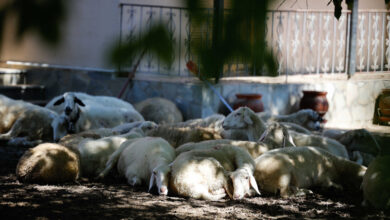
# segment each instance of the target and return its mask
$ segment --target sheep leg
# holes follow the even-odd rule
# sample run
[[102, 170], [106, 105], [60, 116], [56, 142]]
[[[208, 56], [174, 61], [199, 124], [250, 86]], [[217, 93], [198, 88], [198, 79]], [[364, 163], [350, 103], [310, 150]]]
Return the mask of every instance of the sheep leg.
[[299, 188], [294, 186], [290, 186], [290, 189], [293, 193], [294, 191], [294, 196], [305, 196], [309, 194], [313, 194], [314, 193], [310, 190], [302, 188]]
[[216, 201], [221, 199], [225, 197], [226, 195], [226, 193], [225, 192], [218, 194], [214, 194], [207, 192], [204, 193], [203, 192], [201, 197], [206, 200]]
[[343, 188], [340, 184], [334, 183], [330, 178], [326, 178], [322, 185], [323, 187], [330, 188], [332, 187], [338, 190], [342, 190]]
[[121, 145], [119, 149], [118, 149], [110, 156], [108, 161], [106, 162], [106, 166], [104, 170], [97, 176], [97, 179], [103, 179], [113, 168], [116, 165], [121, 154], [128, 146], [129, 145], [123, 144], [125, 145]]

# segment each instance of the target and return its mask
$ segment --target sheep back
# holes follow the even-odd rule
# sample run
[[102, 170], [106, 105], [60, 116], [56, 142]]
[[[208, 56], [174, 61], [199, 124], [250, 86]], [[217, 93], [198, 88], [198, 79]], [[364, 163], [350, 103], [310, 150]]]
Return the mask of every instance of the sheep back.
[[169, 124], [181, 122], [184, 120], [182, 114], [175, 104], [176, 103], [164, 98], [156, 97], [154, 98], [150, 98], [136, 104], [135, 105], [135, 109], [146, 119], [144, 120], [152, 121], [158, 124]]
[[75, 153], [60, 145], [49, 143], [44, 143], [28, 150], [24, 154], [19, 160], [16, 170], [16, 175], [19, 181], [23, 182], [47, 184], [52, 184], [68, 182], [74, 182], [78, 178], [79, 172], [79, 160]]
[[370, 163], [365, 174], [363, 178], [362, 186], [364, 199], [370, 204], [376, 208], [383, 209], [390, 209], [390, 169], [389, 171], [390, 165], [390, 156], [389, 155], [385, 156], [379, 156], [374, 160]]
[[280, 191], [281, 196], [286, 197], [294, 193], [297, 189], [304, 188], [308, 188], [314, 186], [325, 187], [333, 187], [341, 189], [342, 186], [357, 191], [361, 183], [366, 168], [360, 165], [343, 158], [335, 156], [319, 148], [313, 147], [289, 147], [269, 151], [255, 159], [256, 167], [254, 175], [261, 190], [271, 193], [275, 193]]

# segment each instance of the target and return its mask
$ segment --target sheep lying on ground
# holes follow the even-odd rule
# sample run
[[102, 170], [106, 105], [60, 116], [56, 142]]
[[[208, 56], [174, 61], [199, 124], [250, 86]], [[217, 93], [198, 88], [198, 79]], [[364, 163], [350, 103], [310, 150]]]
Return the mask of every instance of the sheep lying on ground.
[[19, 181], [23, 182], [36, 183], [49, 184], [69, 182], [75, 182], [79, 174], [79, 160], [75, 153], [60, 145], [49, 143], [44, 143], [28, 150], [24, 154], [19, 160], [16, 170], [16, 175]]
[[241, 199], [248, 195], [252, 195], [251, 187], [260, 195], [255, 179], [253, 177], [254, 162], [247, 151], [238, 147], [230, 145], [218, 145], [210, 149], [193, 150], [182, 153], [172, 162], [170, 185], [170, 189], [175, 193], [182, 196], [210, 200], [217, 200], [228, 195], [233, 199]]
[[152, 121], [158, 124], [169, 124], [181, 122], [184, 120], [182, 114], [175, 104], [175, 103], [167, 99], [159, 97], [154, 98], [149, 98], [143, 101], [138, 103], [134, 106], [137, 111], [146, 119], [144, 120]]
[[257, 113], [258, 116], [265, 122], [269, 124], [269, 123], [276, 122], [285, 122], [294, 123], [304, 127], [310, 130], [319, 130], [321, 126], [320, 125], [320, 124], [323, 120], [321, 116], [315, 111], [311, 109], [303, 109], [289, 115], [272, 115], [269, 113], [265, 112]]
[[194, 143], [193, 142], [184, 144], [176, 148], [176, 154], [178, 155], [184, 152], [185, 152], [198, 149], [210, 149], [218, 145], [225, 144], [236, 146], [245, 149], [245, 151], [246, 149], [253, 159], [270, 150], [273, 149], [271, 145], [268, 145], [264, 143], [260, 143], [249, 141], [241, 141], [225, 139], [221, 139], [219, 140], [211, 140]]
[[155, 128], [145, 132], [145, 136], [161, 137], [168, 141], [171, 145], [175, 148], [183, 144], [190, 142], [197, 142], [206, 140], [221, 139], [220, 133], [212, 129], [207, 128], [195, 127], [197, 128], [189, 127], [181, 127], [162, 125]]
[[257, 141], [263, 133], [267, 128], [267, 126], [250, 108], [246, 107], [240, 107], [228, 115], [222, 123], [223, 129], [227, 130], [231, 130], [234, 132], [239, 132], [241, 136], [246, 135], [246, 140], [251, 141]]
[[270, 125], [269, 125], [267, 129], [259, 140], [260, 142], [264, 142], [275, 146], [275, 149], [278, 145], [279, 147], [286, 146], [296, 146], [300, 147], [305, 146], [313, 146], [321, 148], [337, 156], [343, 157], [349, 159], [348, 153], [345, 147], [341, 144], [335, 140], [321, 136], [317, 135], [309, 135], [287, 130], [284, 126], [276, 122]]
[[102, 178], [117, 164], [117, 167], [119, 174], [125, 176], [129, 184], [133, 186], [145, 183], [149, 180], [149, 191], [155, 184], [157, 187], [159, 195], [167, 195], [168, 189], [169, 173], [170, 169], [168, 165], [175, 159], [175, 150], [168, 142], [161, 138], [149, 137], [144, 137], [131, 142], [127, 141], [122, 144], [120, 148], [115, 151], [110, 157], [108, 161], [105, 170], [98, 176]]
[[135, 132], [135, 131], [144, 137], [144, 133], [152, 129], [157, 126], [154, 122], [143, 121], [141, 122], [126, 123], [112, 128], [101, 128], [84, 131], [76, 134], [71, 134], [67, 135], [60, 139], [59, 144], [64, 146], [76, 152], [78, 151], [78, 144], [83, 140], [87, 138], [92, 139], [98, 139], [109, 136], [125, 134], [131, 131]]
[[367, 168], [358, 164], [340, 157], [335, 156], [319, 148], [313, 147], [289, 147], [272, 150], [267, 152], [255, 159], [256, 167], [254, 175], [261, 190], [271, 193], [275, 193], [280, 192], [281, 197], [287, 197], [294, 194], [306, 193], [304, 189], [316, 186], [325, 187], [334, 187], [340, 189], [346, 188], [358, 191], [362, 182], [364, 174]]
[[367, 205], [367, 203], [377, 208], [384, 209], [390, 209], [390, 186], [390, 155], [382, 155], [374, 159], [369, 165], [365, 174], [363, 178], [362, 186], [364, 199], [365, 199], [364, 204]]
[[53, 110], [67, 118], [69, 125], [67, 129], [69, 133], [78, 133], [82, 131], [104, 127], [110, 128], [126, 122], [144, 121], [142, 115], [137, 112], [131, 104], [123, 101], [114, 97], [104, 96], [92, 96], [84, 93], [72, 92], [68, 92], [51, 100], [45, 107]]
[[21, 144], [29, 145], [29, 141], [39, 140], [48, 141], [56, 140], [67, 134], [66, 128], [67, 124], [65, 118], [61, 117], [56, 113], [48, 109], [22, 101], [14, 100], [0, 94], [0, 140], [9, 140], [17, 138], [16, 140], [20, 140]]
[[124, 142], [129, 140], [134, 141], [143, 136], [137, 132], [130, 132], [125, 134], [114, 136], [105, 137], [97, 140], [87, 138], [81, 141], [80, 142], [77, 147], [77, 151], [79, 155], [80, 160], [80, 164], [81, 176], [86, 177], [97, 177], [105, 168], [106, 163], [108, 160], [111, 154], [115, 152], [120, 146]]
[[198, 127], [209, 128], [213, 129], [217, 131], [221, 131], [223, 130], [222, 125], [223, 121], [225, 118], [225, 116], [220, 114], [213, 114], [213, 115], [203, 118], [193, 119], [189, 120], [179, 123], [175, 123], [174, 126], [179, 127]]
[[346, 147], [351, 158], [355, 161], [366, 166], [379, 154], [381, 148], [375, 138], [370, 132], [365, 129], [354, 129], [356, 130], [351, 130], [341, 134], [336, 139]]

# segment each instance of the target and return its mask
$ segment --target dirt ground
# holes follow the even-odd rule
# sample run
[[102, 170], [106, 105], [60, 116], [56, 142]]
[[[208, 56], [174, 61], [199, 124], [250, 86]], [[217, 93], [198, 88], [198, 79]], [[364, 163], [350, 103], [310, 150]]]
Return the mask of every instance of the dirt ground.
[[148, 193], [146, 187], [132, 188], [122, 180], [116, 180], [101, 182], [91, 182], [83, 180], [78, 183], [59, 185], [49, 185], [23, 184], [17, 181], [15, 174], [15, 170], [18, 159], [23, 154], [23, 149], [0, 147], [0, 219], [109, 219], [236, 219], [300, 219], [307, 218], [336, 219], [342, 218], [353, 219], [390, 219], [390, 211], [380, 211], [360, 206], [362, 199], [361, 195], [346, 192], [317, 190], [313, 188], [314, 193], [305, 197], [294, 197], [283, 199], [273, 195], [264, 195], [257, 197], [249, 198], [239, 201], [225, 200], [214, 202], [191, 199], [174, 196], [160, 196]]

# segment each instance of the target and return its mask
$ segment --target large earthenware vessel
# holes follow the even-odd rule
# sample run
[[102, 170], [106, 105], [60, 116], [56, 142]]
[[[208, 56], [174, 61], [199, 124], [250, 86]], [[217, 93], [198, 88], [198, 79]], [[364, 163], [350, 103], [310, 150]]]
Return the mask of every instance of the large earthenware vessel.
[[304, 90], [303, 92], [303, 96], [300, 101], [300, 109], [311, 109], [315, 111], [322, 117], [325, 115], [328, 110], [329, 106], [329, 104], [327, 98], [326, 99], [327, 92], [322, 91], [318, 91]]
[[263, 103], [261, 100], [262, 96], [261, 94], [251, 93], [240, 93], [235, 95], [237, 99], [233, 102], [233, 109], [236, 109], [243, 106], [246, 106], [253, 110], [255, 112], [260, 112], [264, 111], [264, 108]]
[[382, 117], [390, 118], [390, 89], [383, 89], [382, 92], [379, 97], [379, 101], [378, 105], [379, 109], [378, 108], [379, 114], [379, 116]]

